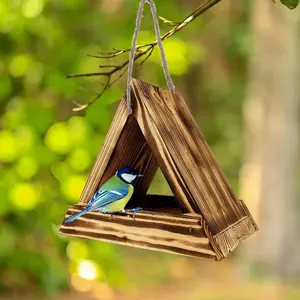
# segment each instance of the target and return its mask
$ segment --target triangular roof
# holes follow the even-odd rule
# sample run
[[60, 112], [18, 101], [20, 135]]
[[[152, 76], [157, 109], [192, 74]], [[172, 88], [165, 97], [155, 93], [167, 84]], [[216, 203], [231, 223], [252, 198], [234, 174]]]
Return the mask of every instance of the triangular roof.
[[[144, 211], [137, 214], [136, 222], [127, 216], [116, 216], [111, 220], [105, 215], [97, 213], [90, 213], [72, 223], [63, 224], [60, 233], [108, 241], [140, 247], [220, 260], [236, 247], [242, 240], [255, 232], [258, 228], [248, 210], [241, 200], [236, 197], [231, 187], [216, 161], [183, 98], [178, 95], [136, 79], [132, 79], [131, 86], [133, 109], [133, 114], [128, 116], [127, 106], [125, 97], [121, 100], [101, 151], [98, 157], [79, 201], [79, 205], [86, 204], [98, 188], [121, 167], [128, 165], [135, 167], [144, 174], [143, 179], [138, 181], [135, 190], [135, 196], [129, 203], [148, 207], [155, 202], [155, 207], [160, 207], [162, 212], [153, 212]], [[175, 201], [172, 197], [152, 196], [145, 196], [158, 167], [160, 167], [174, 194], [176, 201], [184, 214], [180, 215], [165, 212], [164, 208], [172, 207]], [[111, 230], [106, 231], [102, 228], [107, 227], [109, 221]], [[78, 206], [72, 206], [71, 210], [78, 210]], [[173, 230], [164, 230], [168, 226]], [[139, 228], [145, 229], [141, 233]], [[120, 228], [122, 236], [120, 241]]]

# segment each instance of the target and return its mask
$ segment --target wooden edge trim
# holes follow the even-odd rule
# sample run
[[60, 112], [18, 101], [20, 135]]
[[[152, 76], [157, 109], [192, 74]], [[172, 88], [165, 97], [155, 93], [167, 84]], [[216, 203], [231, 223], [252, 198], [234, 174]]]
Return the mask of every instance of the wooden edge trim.
[[225, 230], [219, 233], [213, 237], [215, 240], [225, 258], [227, 256], [229, 252], [233, 251], [241, 242], [250, 236], [257, 231], [257, 227], [255, 227], [251, 218], [252, 217], [246, 216], [239, 221], [229, 227]]

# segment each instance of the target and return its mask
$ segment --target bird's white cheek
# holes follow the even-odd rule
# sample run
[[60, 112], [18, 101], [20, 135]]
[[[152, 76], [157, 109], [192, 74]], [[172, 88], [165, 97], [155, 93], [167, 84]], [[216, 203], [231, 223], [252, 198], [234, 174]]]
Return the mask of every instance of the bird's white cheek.
[[136, 178], [136, 175], [130, 174], [123, 174], [121, 175], [122, 177], [125, 181], [130, 183], [131, 182]]

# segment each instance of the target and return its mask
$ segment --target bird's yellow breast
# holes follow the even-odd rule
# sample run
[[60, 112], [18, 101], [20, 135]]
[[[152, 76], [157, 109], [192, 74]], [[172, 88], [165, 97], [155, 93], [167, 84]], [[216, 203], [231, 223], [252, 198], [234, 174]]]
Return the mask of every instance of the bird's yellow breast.
[[106, 209], [112, 212], [118, 212], [123, 210], [130, 199], [133, 193], [134, 189], [132, 185], [129, 185], [129, 187], [128, 194], [124, 197], [123, 198], [113, 202], [113, 203], [108, 204], [106, 207]]

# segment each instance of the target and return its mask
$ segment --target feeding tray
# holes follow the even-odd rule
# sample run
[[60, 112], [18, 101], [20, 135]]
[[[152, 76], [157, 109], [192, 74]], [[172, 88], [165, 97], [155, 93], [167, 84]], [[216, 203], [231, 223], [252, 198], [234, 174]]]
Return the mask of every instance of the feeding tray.
[[[246, 238], [259, 229], [244, 203], [236, 197], [228, 181], [222, 172], [185, 102], [179, 95], [132, 78], [131, 85], [131, 93], [133, 113], [128, 116], [126, 97], [121, 100], [105, 141], [77, 205], [71, 205], [65, 218], [83, 209], [101, 185], [107, 181], [120, 168], [128, 165], [143, 173], [144, 177], [137, 179], [134, 195], [125, 208], [142, 207], [144, 211], [138, 211], [134, 220], [131, 213], [109, 215], [98, 212], [90, 212], [69, 223], [63, 223], [59, 229], [61, 234], [149, 249], [216, 260], [222, 260]], [[158, 168], [160, 167], [175, 196], [147, 195], [147, 191]]]

